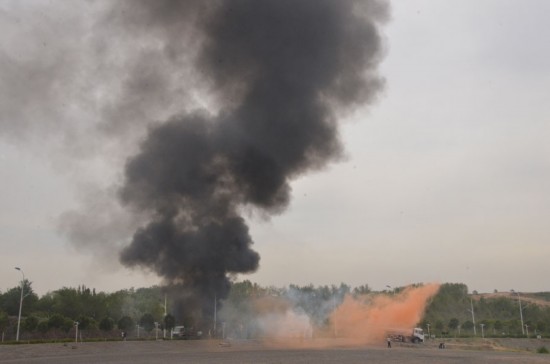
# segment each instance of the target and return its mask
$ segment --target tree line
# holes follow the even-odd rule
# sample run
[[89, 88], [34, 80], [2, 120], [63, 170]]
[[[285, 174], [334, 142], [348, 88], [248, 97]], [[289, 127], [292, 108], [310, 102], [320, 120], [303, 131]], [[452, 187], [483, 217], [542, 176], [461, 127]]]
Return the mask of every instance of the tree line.
[[[486, 298], [475, 291], [471, 294], [468, 293], [468, 288], [465, 284], [455, 283], [447, 283], [442, 285], [437, 295], [433, 297], [428, 306], [423, 321], [419, 324], [426, 329], [430, 327], [431, 333], [441, 336], [458, 336], [513, 337], [524, 337], [528, 335], [532, 337], [538, 335], [546, 336], [550, 335], [550, 294], [543, 292], [528, 294], [523, 294], [523, 301], [520, 315], [520, 305], [521, 297], [517, 294], [503, 295]], [[544, 304], [536, 304], [529, 298], [536, 298]]]
[[[136, 331], [141, 330], [141, 336], [145, 337], [150, 336], [154, 328], [169, 329], [175, 325], [175, 321], [172, 315], [164, 315], [164, 305], [162, 288], [158, 286], [146, 288], [120, 290], [113, 293], [98, 292], [83, 285], [76, 288], [65, 287], [48, 293], [40, 297], [33, 291], [31, 282], [24, 280], [24, 295], [20, 326], [21, 337], [27, 340], [38, 339], [53, 339], [67, 337], [69, 332], [75, 332], [77, 328], [91, 337], [114, 338], [119, 336], [121, 332]], [[13, 340], [16, 331], [21, 293], [21, 286], [10, 289], [0, 294], [0, 331], [2, 335], [2, 341]]]
[[[24, 298], [20, 331], [22, 340], [73, 338], [77, 328], [87, 338], [115, 339], [120, 337], [121, 332], [131, 333], [132, 337], [155, 337], [161, 329], [169, 332], [176, 324], [192, 327], [196, 323], [184, 313], [171, 312], [172, 302], [168, 296], [165, 316], [166, 291], [160, 286], [145, 288], [120, 290], [112, 293], [98, 292], [82, 285], [75, 288], [64, 287], [39, 297], [33, 290], [31, 282], [24, 281]], [[523, 328], [520, 320], [518, 300], [511, 297], [486, 298], [481, 295], [469, 294], [467, 285], [459, 283], [447, 283], [442, 285], [439, 291], [429, 302], [423, 320], [417, 324], [432, 334], [439, 336], [525, 336], [527, 330], [532, 335], [550, 335], [550, 305], [541, 305], [525, 302], [522, 308]], [[244, 313], [251, 312], [252, 298], [280, 296], [291, 302], [293, 306], [308, 315], [312, 323], [319, 327], [329, 324], [328, 318], [331, 311], [341, 303], [346, 295], [383, 294], [395, 294], [405, 287], [374, 293], [367, 284], [354, 288], [343, 283], [337, 286], [292, 285], [282, 288], [261, 286], [250, 281], [234, 282], [228, 298], [219, 304], [219, 317], [231, 327], [235, 328], [243, 325]], [[3, 342], [15, 339], [21, 292], [21, 286], [0, 293], [0, 330]], [[213, 322], [204, 324], [201, 329], [213, 336], [220, 335], [221, 326]], [[550, 294], [543, 292], [531, 295], [541, 300], [550, 301]]]

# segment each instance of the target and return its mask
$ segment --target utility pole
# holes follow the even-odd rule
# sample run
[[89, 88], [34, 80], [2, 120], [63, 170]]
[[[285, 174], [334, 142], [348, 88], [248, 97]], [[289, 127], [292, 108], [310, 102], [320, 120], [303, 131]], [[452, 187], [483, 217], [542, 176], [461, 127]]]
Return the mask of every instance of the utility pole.
[[167, 296], [165, 292], [164, 297], [164, 315], [163, 332], [163, 338], [166, 339], [166, 325], [167, 307]]
[[520, 297], [519, 292], [517, 292], [512, 289], [511, 292], [517, 294], [518, 298], [519, 307], [520, 315], [521, 324], [522, 330], [522, 334], [525, 335], [524, 324], [522, 310], [521, 300]]
[[474, 332], [474, 336], [477, 336], [477, 334], [475, 322], [475, 317], [474, 313], [473, 304], [472, 298], [470, 299], [471, 303], [471, 307], [470, 311], [472, 315], [472, 319]]
[[217, 322], [217, 296], [215, 293], [214, 302], [214, 336], [216, 336]]
[[21, 282], [21, 290], [20, 301], [18, 319], [17, 326], [16, 341], [19, 341], [20, 329], [20, 325], [22, 310], [22, 306], [24, 295], [24, 288], [25, 278], [24, 273], [21, 268], [17, 267], [15, 267], [15, 269], [20, 271], [22, 275], [23, 278]]

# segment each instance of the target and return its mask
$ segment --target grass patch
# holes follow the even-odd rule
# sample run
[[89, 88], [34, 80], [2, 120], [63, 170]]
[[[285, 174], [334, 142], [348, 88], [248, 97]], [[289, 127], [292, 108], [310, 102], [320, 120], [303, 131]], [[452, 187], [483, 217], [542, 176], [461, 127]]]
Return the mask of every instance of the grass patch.
[[549, 352], [549, 350], [544, 346], [542, 346], [537, 349], [537, 353], [542, 354], [548, 354]]

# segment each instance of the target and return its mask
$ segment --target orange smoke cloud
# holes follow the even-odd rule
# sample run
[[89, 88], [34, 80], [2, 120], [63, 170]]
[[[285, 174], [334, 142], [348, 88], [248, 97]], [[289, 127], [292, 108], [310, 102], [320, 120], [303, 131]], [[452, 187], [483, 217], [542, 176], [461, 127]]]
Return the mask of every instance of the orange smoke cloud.
[[368, 295], [357, 298], [348, 295], [339, 307], [332, 313], [330, 318], [332, 327], [337, 336], [346, 338], [355, 343], [369, 343], [382, 342], [389, 331], [401, 330], [406, 332], [411, 331], [422, 318], [428, 300], [438, 292], [439, 284], [429, 284], [417, 287], [408, 287], [399, 293], [390, 295]]

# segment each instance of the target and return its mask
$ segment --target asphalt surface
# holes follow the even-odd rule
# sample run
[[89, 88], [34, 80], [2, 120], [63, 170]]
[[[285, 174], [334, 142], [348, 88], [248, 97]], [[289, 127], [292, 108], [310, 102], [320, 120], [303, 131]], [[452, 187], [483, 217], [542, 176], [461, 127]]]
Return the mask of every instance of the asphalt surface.
[[410, 363], [414, 364], [445, 363], [550, 363], [550, 355], [538, 354], [526, 352], [506, 352], [482, 350], [460, 350], [448, 349], [440, 350], [433, 346], [423, 345], [413, 347], [407, 346], [394, 347], [390, 349], [383, 347], [365, 347], [299, 348], [293, 349], [272, 347], [256, 342], [246, 341], [227, 344], [214, 341], [153, 341], [141, 342], [137, 341], [66, 344], [40, 344], [0, 345], [0, 363], [132, 363], [136, 364], [147, 363], [312, 363], [316, 364], [329, 363]]

